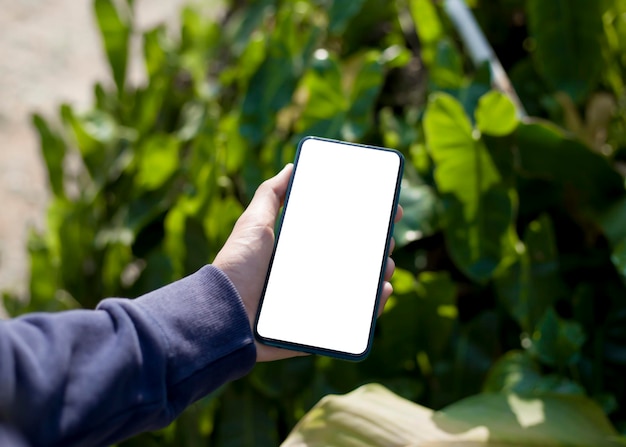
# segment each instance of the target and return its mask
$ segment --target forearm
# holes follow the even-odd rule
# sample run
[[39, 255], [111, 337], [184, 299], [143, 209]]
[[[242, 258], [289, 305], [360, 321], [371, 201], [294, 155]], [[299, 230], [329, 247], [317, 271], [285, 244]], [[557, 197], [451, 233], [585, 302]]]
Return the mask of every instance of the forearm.
[[75, 311], [56, 314], [37, 314], [0, 323], [0, 421], [6, 421], [35, 445], [106, 445], [139, 432], [165, 426], [188, 405], [226, 382], [245, 375], [255, 362], [255, 350], [247, 316], [235, 289], [222, 273], [212, 267], [206, 267], [193, 275], [135, 300], [111, 299], [103, 301], [96, 311]]

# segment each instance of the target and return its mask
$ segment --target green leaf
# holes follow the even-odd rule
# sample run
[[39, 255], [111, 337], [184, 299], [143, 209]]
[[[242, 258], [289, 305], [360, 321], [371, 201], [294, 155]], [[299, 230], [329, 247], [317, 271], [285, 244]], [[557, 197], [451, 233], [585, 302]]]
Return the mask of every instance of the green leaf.
[[104, 46], [115, 83], [120, 94], [124, 91], [128, 57], [129, 40], [131, 31], [128, 17], [118, 10], [115, 3], [111, 0], [95, 0], [94, 5], [96, 17], [103, 41]]
[[162, 134], [156, 134], [147, 139], [140, 149], [141, 153], [138, 164], [138, 171], [136, 181], [137, 185], [147, 190], [153, 190], [159, 188], [177, 170], [179, 163], [179, 148], [180, 144], [177, 138], [170, 135]]
[[[132, 285], [131, 281], [123, 278], [124, 270], [128, 267], [132, 260], [132, 254], [130, 246], [130, 242], [127, 238], [123, 243], [112, 243], [107, 247], [102, 264], [102, 278], [105, 296], [121, 296], [122, 291], [120, 285], [127, 286]], [[117, 231], [121, 233], [124, 231], [120, 229]], [[123, 240], [124, 236], [119, 238]]]
[[228, 196], [219, 201], [216, 197], [209, 201], [206, 211], [203, 216], [198, 216], [203, 219], [203, 224], [206, 233], [210, 238], [211, 246], [216, 254], [226, 241], [236, 222], [243, 212], [243, 208], [240, 202], [234, 196]]
[[118, 152], [124, 147], [116, 145], [118, 138], [121, 134], [120, 129], [113, 116], [100, 110], [94, 110], [78, 116], [69, 105], [61, 105], [61, 114], [65, 125], [71, 129], [76, 144], [81, 154], [83, 162], [95, 184], [99, 186], [103, 185], [113, 172], [113, 166]]
[[511, 447], [550, 446], [611, 446], [622, 445], [617, 438], [617, 433], [598, 406], [592, 401], [581, 396], [551, 396], [527, 398], [514, 394], [483, 394], [470, 397], [436, 412], [395, 395], [380, 385], [367, 384], [346, 395], [325, 397], [300, 421], [283, 443], [282, 447], [309, 446], [362, 447], [439, 446], [506, 446]]
[[580, 357], [580, 350], [586, 338], [582, 328], [578, 322], [566, 320], [559, 317], [554, 310], [550, 307], [539, 322], [532, 336], [532, 344], [530, 348], [530, 352], [537, 356], [541, 361], [551, 366], [564, 367], [575, 363]]
[[491, 91], [480, 98], [477, 108], [475, 112], [477, 128], [483, 133], [494, 136], [504, 136], [513, 132], [518, 124], [515, 106], [507, 96], [500, 92], [496, 91]]
[[451, 255], [458, 267], [471, 278], [477, 281], [485, 281], [490, 277], [503, 259], [513, 253], [516, 239], [512, 226], [513, 215], [514, 191], [502, 185], [502, 179], [483, 142], [475, 139], [472, 127], [460, 103], [447, 94], [433, 94], [430, 100], [424, 118], [424, 129], [427, 146], [435, 163], [435, 180], [444, 204], [446, 241]]
[[299, 120], [296, 124], [296, 131], [301, 135], [323, 135], [329, 138], [340, 138], [342, 125], [345, 121], [347, 111], [350, 105], [348, 98], [343, 94], [341, 66], [334, 56], [327, 53], [318, 52], [314, 57], [314, 69], [305, 75], [301, 84], [308, 94], [308, 100]]
[[167, 62], [167, 53], [164, 49], [162, 43], [165, 38], [166, 31], [165, 26], [159, 26], [143, 34], [143, 47], [144, 61], [148, 77], [151, 79], [160, 72], [162, 71]]
[[347, 88], [349, 93], [349, 108], [347, 112], [347, 121], [344, 125], [342, 131], [342, 138], [353, 141], [363, 137], [372, 125], [373, 111], [375, 103], [384, 81], [384, 76], [383, 63], [381, 55], [378, 51], [368, 51], [356, 57], [348, 62], [349, 66], [345, 71], [349, 75], [351, 71], [355, 74], [353, 83], [349, 84]]
[[425, 44], [435, 43], [444, 36], [443, 28], [436, 9], [432, 0], [410, 0], [408, 4], [410, 12], [416, 27], [417, 34], [420, 39], [420, 43]]
[[332, 3], [328, 12], [329, 22], [328, 28], [330, 33], [335, 34], [341, 34], [344, 30], [351, 19], [357, 14], [358, 14], [366, 0], [351, 0], [349, 3], [342, 0], [332, 0]]
[[533, 360], [527, 352], [515, 351], [510, 351], [500, 358], [491, 369], [483, 387], [483, 392], [501, 392], [522, 394], [526, 396], [533, 395], [541, 396], [547, 393], [556, 393], [570, 395], [585, 395], [585, 389], [580, 385], [563, 376], [555, 374], [543, 375], [539, 364]]
[[28, 243], [28, 247], [30, 267], [30, 282], [29, 286], [30, 298], [30, 305], [34, 310], [41, 311], [56, 311], [61, 310], [57, 301], [53, 299], [59, 286], [60, 274], [58, 267], [58, 262], [54, 262], [56, 254], [48, 245], [43, 237], [31, 232]]
[[322, 135], [326, 137], [353, 141], [361, 139], [372, 125], [374, 103], [382, 86], [384, 72], [380, 53], [375, 50], [359, 54], [342, 64], [326, 53], [316, 53], [315, 69], [308, 73], [303, 80], [303, 88], [308, 92], [308, 101], [295, 127], [299, 136], [310, 135]]
[[403, 207], [404, 213], [403, 217], [394, 227], [394, 237], [398, 248], [406, 245], [409, 243], [432, 235], [440, 229], [437, 207], [437, 198], [435, 193], [431, 187], [427, 185], [411, 185], [408, 180], [403, 179], [400, 194], [399, 203]]
[[310, 59], [318, 34], [317, 28], [311, 28], [298, 21], [293, 7], [287, 5], [276, 17], [276, 28], [268, 43], [266, 57], [250, 80], [241, 108], [240, 133], [254, 145], [261, 144], [266, 134], [271, 131], [275, 123], [276, 113], [289, 104], [299, 79]]
[[433, 94], [430, 99], [424, 118], [424, 129], [427, 146], [435, 163], [435, 178], [438, 189], [442, 194], [450, 193], [456, 196], [465, 207], [464, 212], [465, 217], [469, 220], [473, 219], [479, 211], [480, 195], [500, 182], [500, 177], [488, 153], [480, 141], [474, 139], [472, 126], [459, 102], [447, 94]]
[[[379, 323], [380, 340], [376, 350], [391, 351], [397, 359], [415, 358], [418, 352], [423, 351], [434, 359], [438, 359], [449, 342], [456, 323], [458, 311], [456, 305], [457, 288], [447, 272], [423, 272], [416, 279], [411, 273], [398, 269], [392, 280], [394, 287], [394, 295], [387, 305]], [[433, 337], [434, 332], [437, 336]]]
[[596, 86], [603, 68], [602, 45], [603, 25], [599, 1], [590, 2], [585, 0], [556, 0], [547, 2], [543, 0], [528, 0], [527, 7], [529, 33], [536, 43], [536, 50], [533, 55], [538, 70], [544, 79], [555, 90], [566, 92], [574, 101], [581, 103]]
[[611, 257], [611, 261], [625, 282], [626, 280], [626, 198], [621, 198], [606, 210], [598, 215], [598, 221], [602, 229], [612, 248]]
[[186, 252], [185, 261], [183, 267], [185, 274], [190, 274], [196, 271], [209, 262], [211, 258], [211, 253], [208, 239], [201, 221], [195, 217], [187, 216], [185, 223], [184, 241]]
[[626, 196], [614, 202], [608, 209], [607, 209], [598, 216], [598, 221], [602, 228], [605, 235], [610, 243], [616, 248], [621, 245], [626, 241]]
[[396, 114], [391, 108], [387, 107], [380, 110], [378, 117], [378, 121], [380, 124], [380, 131], [382, 135], [383, 143], [385, 147], [393, 148], [407, 153], [412, 145], [417, 145], [416, 142], [418, 136], [417, 129], [417, 118], [416, 114], [405, 116]]
[[48, 177], [52, 191], [56, 197], [65, 197], [64, 184], [64, 162], [66, 149], [65, 143], [61, 137], [53, 131], [43, 117], [38, 114], [34, 114], [32, 118], [34, 126], [35, 126], [39, 135], [41, 150], [46, 164]]
[[215, 443], [210, 444], [220, 447], [251, 447], [276, 446], [279, 442], [275, 419], [276, 419], [276, 407], [266, 400], [262, 398], [248, 386], [244, 384], [233, 384], [223, 393], [220, 400], [221, 404], [215, 429]]
[[410, 0], [408, 4], [409, 8], [421, 46], [421, 57], [427, 67], [435, 69], [438, 64], [433, 64], [438, 43], [444, 36], [443, 28], [436, 9], [432, 0]]
[[558, 253], [552, 222], [547, 215], [543, 215], [531, 222], [525, 232], [524, 242], [525, 248], [516, 263], [512, 265], [496, 277], [495, 284], [498, 297], [510, 314], [527, 334], [531, 334], [549, 306], [560, 298], [567, 297], [568, 291], [560, 275]]
[[304, 389], [311, 386], [316, 373], [314, 356], [308, 356], [304, 357], [295, 357], [286, 361], [280, 362], [269, 362], [257, 364], [249, 376], [250, 381], [257, 390], [270, 398], [284, 400], [296, 396]]
[[247, 48], [252, 36], [263, 28], [264, 21], [269, 17], [275, 17], [276, 11], [276, 0], [258, 0], [246, 5], [246, 7], [235, 10], [233, 16], [229, 18], [225, 28], [221, 30], [225, 37], [225, 44], [230, 47], [236, 56], [240, 56]]
[[429, 72], [429, 81], [433, 86], [432, 90], [459, 89], [465, 84], [465, 79], [462, 55], [449, 38], [444, 37], [434, 46], [432, 52], [434, 53], [432, 66]]
[[590, 209], [599, 212], [605, 210], [619, 198], [624, 197], [624, 182], [622, 177], [603, 156], [594, 152], [583, 144], [564, 135], [560, 129], [550, 123], [538, 121], [527, 123], [520, 123], [515, 134], [518, 150], [520, 171], [526, 177], [553, 181], [560, 189], [562, 196], [559, 200], [584, 209]]

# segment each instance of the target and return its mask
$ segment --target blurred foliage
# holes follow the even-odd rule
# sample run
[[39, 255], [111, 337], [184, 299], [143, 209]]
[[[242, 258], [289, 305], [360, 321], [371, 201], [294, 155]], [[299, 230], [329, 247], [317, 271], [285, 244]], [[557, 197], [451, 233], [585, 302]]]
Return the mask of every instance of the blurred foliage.
[[372, 354], [360, 364], [313, 357], [257, 365], [250, 375], [193, 406], [168, 428], [127, 441], [122, 445], [276, 445], [320, 398], [330, 393], [343, 393], [365, 383], [378, 382], [403, 397], [437, 409], [480, 391], [587, 396], [595, 401], [622, 434], [626, 431], [626, 201], [624, 186], [626, 163], [626, 0], [580, 1], [498, 0], [469, 2], [532, 118], [520, 118], [507, 96], [492, 90], [488, 70], [472, 67], [439, 1], [252, 0], [227, 2], [216, 19], [190, 7], [182, 10], [179, 36], [171, 36], [162, 25], [142, 34], [146, 82], [130, 85], [126, 76], [133, 25], [132, 1], [94, 0], [95, 11], [114, 83], [95, 85], [93, 108], [83, 113], [62, 105], [57, 121], [34, 115], [53, 195], [46, 234], [32, 234], [29, 246], [32, 277], [29, 302], [4, 299], [11, 313], [93, 306], [105, 296], [137, 296], [183, 276], [212, 260], [259, 183], [292, 160], [298, 140], [308, 134], [397, 148], [407, 157], [401, 200], [406, 216], [396, 229], [394, 293], [378, 323]]

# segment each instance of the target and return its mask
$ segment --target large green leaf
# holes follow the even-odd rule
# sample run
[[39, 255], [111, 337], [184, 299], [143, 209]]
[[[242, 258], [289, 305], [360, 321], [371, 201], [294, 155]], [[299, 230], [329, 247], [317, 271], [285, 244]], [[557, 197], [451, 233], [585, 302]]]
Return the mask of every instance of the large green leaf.
[[494, 136], [503, 136], [512, 133], [518, 125], [518, 119], [516, 115], [516, 110], [514, 105], [508, 97], [502, 93], [497, 91], [491, 91], [480, 98], [475, 114], [477, 128], [483, 133]]
[[126, 76], [128, 57], [129, 40], [131, 31], [128, 18], [118, 10], [115, 3], [111, 0], [95, 0], [94, 4], [96, 16], [103, 42], [115, 83], [120, 94], [123, 93]]
[[483, 142], [476, 136], [471, 124], [459, 102], [447, 94], [436, 94], [431, 97], [424, 118], [424, 129], [427, 145], [435, 164], [435, 180], [445, 206], [445, 231], [448, 248], [458, 267], [471, 278], [482, 282], [489, 278], [505, 256], [513, 252], [514, 234], [512, 227], [514, 197], [513, 191], [503, 185], [501, 177]]
[[533, 55], [539, 72], [553, 89], [566, 92], [575, 101], [582, 102], [596, 85], [603, 67], [602, 42], [603, 25], [600, 9], [600, 2], [583, 0], [528, 0], [527, 9], [529, 25], [529, 33], [536, 43], [536, 49]]
[[599, 154], [594, 152], [583, 144], [567, 136], [557, 127], [547, 122], [537, 120], [526, 123], [520, 123], [515, 134], [519, 157], [519, 171], [524, 177], [552, 181], [557, 185], [563, 195], [560, 199], [571, 206], [598, 211], [602, 211], [624, 195], [624, 184], [622, 176]]
[[514, 394], [482, 394], [465, 399], [439, 411], [434, 411], [399, 397], [378, 384], [368, 384], [344, 396], [328, 396], [322, 399], [297, 425], [282, 445], [283, 447], [346, 446], [354, 447], [435, 446], [488, 446], [513, 447], [543, 446], [599, 447], [621, 445], [616, 431], [595, 403], [581, 396], [550, 396], [527, 398]]
[[525, 232], [524, 243], [524, 249], [516, 263], [512, 265], [494, 279], [498, 297], [510, 314], [528, 335], [532, 332], [548, 307], [557, 300], [567, 296], [568, 290], [560, 276], [558, 254], [552, 222], [547, 215], [543, 215], [538, 219], [531, 222]]

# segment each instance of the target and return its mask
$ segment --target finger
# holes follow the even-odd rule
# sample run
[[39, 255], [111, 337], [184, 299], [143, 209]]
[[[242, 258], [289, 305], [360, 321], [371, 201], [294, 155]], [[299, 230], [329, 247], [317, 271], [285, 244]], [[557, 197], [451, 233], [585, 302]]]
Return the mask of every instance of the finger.
[[382, 313], [387, 302], [389, 298], [393, 292], [393, 287], [390, 282], [385, 282], [383, 285], [382, 293], [381, 294], [380, 303], [378, 309], [378, 315], [379, 317]]
[[385, 281], [389, 281], [393, 275], [393, 274], [395, 270], [395, 264], [394, 260], [390, 257], [389, 257], [386, 264], [384, 277]]
[[262, 183], [256, 191], [252, 200], [245, 213], [254, 213], [257, 220], [258, 224], [273, 226], [282, 203], [285, 197], [286, 192], [293, 169], [293, 164], [289, 163], [275, 176]]
[[401, 205], [398, 205], [397, 208], [394, 220], [395, 223], [399, 222], [402, 218], [404, 213], [403, 208]]
[[388, 255], [391, 256], [395, 248], [395, 239], [392, 237], [390, 242], [389, 251]]

